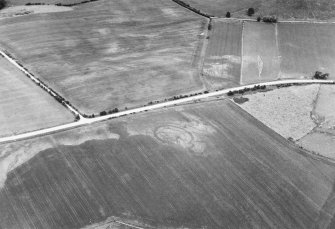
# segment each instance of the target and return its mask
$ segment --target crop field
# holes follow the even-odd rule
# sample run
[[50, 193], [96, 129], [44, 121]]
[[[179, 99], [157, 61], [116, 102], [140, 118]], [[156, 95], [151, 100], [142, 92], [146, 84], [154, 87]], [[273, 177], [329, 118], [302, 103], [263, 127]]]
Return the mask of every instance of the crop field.
[[203, 69], [203, 75], [208, 84], [213, 88], [219, 88], [232, 87], [238, 85], [240, 82], [241, 56], [241, 45], [242, 27], [242, 23], [238, 22], [231, 22], [227, 21], [213, 20], [212, 24], [212, 28], [209, 34], [210, 39], [206, 51]]
[[302, 86], [276, 89], [271, 91], [246, 95], [234, 98], [234, 101], [253, 116], [278, 133], [284, 137], [294, 142], [305, 149], [311, 152], [328, 158], [335, 159], [335, 153], [334, 149], [335, 145], [335, 109], [334, 111], [335, 103], [334, 97], [335, 93], [335, 85], [310, 85], [308, 86]]
[[0, 137], [21, 133], [44, 128], [58, 125], [73, 121], [74, 120], [74, 116], [48, 94], [39, 87], [33, 83], [30, 79], [4, 58], [0, 56], [0, 82], [1, 80], [0, 89]]
[[270, 81], [278, 79], [280, 74], [280, 61], [278, 53], [278, 45], [276, 33], [276, 24], [266, 24], [262, 23], [244, 22], [243, 39], [243, 53], [242, 64], [243, 68], [242, 71], [241, 84], [248, 84], [260, 82], [265, 81]]
[[301, 23], [278, 23], [279, 47], [281, 58], [281, 69], [283, 77], [311, 77], [317, 70], [326, 73], [330, 73], [330, 79], [335, 79], [335, 67], [334, 63], [335, 59], [335, 25], [313, 24], [305, 23], [299, 24]]
[[317, 119], [319, 119], [318, 121], [323, 129], [331, 129], [335, 127], [335, 97], [335, 86], [333, 85], [322, 85], [318, 94], [317, 102], [315, 107], [315, 111], [314, 112]]
[[[287, 141], [228, 100], [221, 100], [212, 102], [193, 104], [144, 113], [57, 134], [14, 143], [0, 145], [0, 166], [2, 173], [7, 175], [1, 184], [0, 193], [0, 228], [77, 228], [104, 225], [107, 220], [116, 217], [119, 221], [151, 226], [155, 228], [202, 228], [269, 228], [278, 225], [284, 228], [312, 228], [318, 225], [330, 225], [334, 212], [334, 195], [335, 167], [311, 156]], [[6, 169], [14, 164], [12, 160], [21, 161], [14, 168]], [[122, 228], [118, 223], [112, 222], [115, 228]], [[82, 137], [86, 132], [91, 134], [86, 137]]]
[[136, 1], [132, 0], [113, 1], [101, 0], [74, 7], [73, 11], [44, 14], [37, 14], [1, 20], [0, 31], [2, 35], [0, 45], [7, 50], [19, 60], [31, 71], [68, 100], [82, 112], [89, 114], [112, 109], [116, 107], [120, 109], [128, 108], [146, 104], [151, 101], [163, 99], [178, 95], [204, 90], [197, 67], [204, 37], [200, 35], [203, 31], [206, 24], [205, 19], [183, 8], [171, 1], [155, 0]]
[[259, 1], [251, 0], [205, 0], [207, 1], [199, 0], [182, 0], [189, 4], [193, 7], [198, 9], [208, 14], [223, 17], [225, 17], [227, 11], [231, 12], [233, 17], [246, 17], [246, 12], [248, 8], [252, 7], [256, 9], [256, 15], [276, 15], [281, 18], [286, 18], [293, 19], [297, 18], [302, 19], [331, 19], [335, 17], [335, 6], [333, 1], [325, 0], [257, 0]]
[[334, 132], [335, 124], [335, 109], [334, 111], [335, 103], [335, 87], [332, 85], [322, 85], [318, 94], [316, 101], [315, 107], [313, 111], [313, 116], [317, 126], [314, 130], [299, 141], [298, 144], [307, 149], [311, 151], [326, 157], [330, 158], [335, 159], [335, 130]]
[[244, 109], [266, 125], [287, 139], [290, 138], [297, 140], [303, 137], [313, 130], [317, 126], [311, 117], [311, 113], [314, 108], [316, 99], [319, 89], [319, 85], [309, 85], [307, 86], [303, 86], [282, 88], [260, 93], [245, 95], [243, 97], [248, 99], [248, 101], [240, 105]]

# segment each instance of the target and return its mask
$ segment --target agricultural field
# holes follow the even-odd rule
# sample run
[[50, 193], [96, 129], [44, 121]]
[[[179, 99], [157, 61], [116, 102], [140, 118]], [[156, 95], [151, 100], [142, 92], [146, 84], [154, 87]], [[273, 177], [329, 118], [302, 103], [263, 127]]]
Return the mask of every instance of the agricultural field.
[[0, 145], [0, 168], [6, 176], [2, 178], [0, 193], [0, 228], [103, 228], [108, 224], [116, 228], [123, 228], [120, 224], [111, 220], [115, 219], [140, 226], [159, 228], [273, 228], [279, 225], [284, 228], [314, 228], [320, 225], [326, 226], [332, 223], [334, 212], [333, 206], [335, 167], [311, 156], [274, 132], [228, 100], [220, 100], [210, 102], [193, 104], [144, 113], [64, 132], [14, 143]]
[[323, 20], [330, 19], [334, 19], [335, 15], [335, 5], [333, 1], [325, 0], [257, 0], [259, 1], [251, 0], [205, 0], [207, 1], [199, 0], [183, 0], [184, 2], [189, 4], [193, 7], [198, 9], [208, 14], [220, 17], [225, 17], [227, 11], [231, 12], [233, 17], [246, 17], [246, 12], [248, 8], [253, 7], [256, 11], [256, 15], [275, 15], [280, 18], [289, 19], [319, 19]]
[[182, 94], [189, 94], [196, 91], [203, 91], [205, 87], [201, 81], [198, 66], [203, 43], [205, 36], [201, 36], [206, 26], [207, 20], [183, 8], [171, 1], [155, 0], [138, 1], [132, 0], [112, 1], [104, 0], [80, 5], [75, 7], [72, 11], [46, 14], [36, 14], [12, 18], [1, 19], [0, 31], [2, 35], [0, 45], [18, 59], [27, 68], [84, 113], [89, 114], [112, 109], [116, 107], [121, 109], [144, 105], [153, 100], [161, 100]]
[[248, 22], [244, 22], [243, 39], [243, 48], [242, 69], [241, 84], [250, 84], [260, 82], [277, 80], [280, 76], [280, 60], [278, 51], [277, 32], [277, 24], [271, 24]]
[[330, 74], [330, 79], [335, 79], [335, 67], [334, 63], [335, 59], [335, 25], [302, 23], [278, 23], [278, 32], [279, 48], [281, 59], [281, 73], [282, 77], [292, 78], [293, 77], [310, 77], [314, 75], [315, 71], [319, 71]]
[[301, 147], [311, 152], [328, 158], [335, 159], [335, 153], [334, 149], [335, 145], [335, 102], [334, 98], [335, 94], [335, 85], [310, 85], [308, 86], [287, 87], [264, 92], [244, 95], [240, 96], [236, 96], [233, 100], [249, 113], [285, 138], [289, 139]]
[[44, 91], [30, 80], [26, 75], [17, 69], [17, 68], [4, 58], [0, 56], [0, 82], [1, 80], [0, 89], [0, 137], [12, 135], [44, 128], [55, 126], [62, 124], [71, 122], [74, 120], [74, 116], [69, 111], [46, 92]]
[[307, 86], [287, 87], [264, 92], [245, 95], [243, 97], [248, 99], [248, 101], [239, 105], [249, 113], [285, 138], [292, 138], [293, 140], [297, 140], [303, 137], [313, 130], [316, 126], [314, 120], [310, 117], [315, 105], [314, 103], [316, 99], [319, 89], [319, 85], [309, 85]]
[[334, 149], [335, 145], [335, 109], [334, 111], [335, 103], [335, 87], [332, 85], [324, 85], [320, 88], [313, 113], [313, 117], [318, 127], [299, 141], [298, 144], [307, 149], [313, 152], [329, 158], [335, 159], [335, 153]]
[[0, 12], [0, 19], [2, 18], [18, 16], [25, 16], [29, 14], [33, 14], [48, 13], [61, 12], [70, 11], [73, 9], [70, 7], [59, 6], [51, 5], [32, 5], [28, 6], [24, 5], [22, 6], [14, 6], [3, 9]]
[[209, 37], [209, 42], [206, 51], [204, 63], [203, 68], [203, 76], [209, 87], [214, 89], [232, 87], [237, 85], [240, 83], [241, 63], [241, 50], [242, 22], [236, 22], [217, 20], [213, 20], [211, 24], [211, 28], [208, 35]]

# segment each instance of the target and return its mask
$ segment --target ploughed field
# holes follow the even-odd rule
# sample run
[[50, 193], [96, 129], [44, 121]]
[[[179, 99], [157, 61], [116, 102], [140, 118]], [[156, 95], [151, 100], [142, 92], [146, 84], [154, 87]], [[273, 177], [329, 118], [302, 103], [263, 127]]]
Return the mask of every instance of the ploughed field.
[[4, 57], [0, 56], [0, 108], [0, 137], [16, 134], [58, 125], [74, 121], [74, 117], [69, 111], [46, 92], [34, 83], [23, 73], [8, 61]]
[[9, 51], [29, 69], [84, 113], [89, 114], [116, 108], [122, 109], [146, 104], [151, 101], [168, 98], [182, 94], [188, 94], [195, 91], [202, 91], [204, 87], [200, 79], [197, 67], [204, 37], [200, 36], [206, 24], [205, 19], [183, 8], [171, 1], [156, 0], [134, 1], [117, 1], [102, 0], [80, 5], [71, 11], [45, 14], [37, 14], [20, 17], [1, 19], [0, 32], [2, 36], [0, 45]]
[[310, 79], [316, 71], [330, 74], [329, 79], [335, 79], [335, 68], [333, 63], [335, 62], [335, 25], [331, 24], [291, 23], [283, 23], [271, 24], [255, 22], [244, 22], [242, 26], [239, 22], [218, 19], [213, 21], [209, 36], [209, 41], [203, 67], [203, 75], [209, 87], [220, 88], [227, 88], [241, 84], [250, 84], [254, 83], [272, 81], [280, 79]]
[[14, 143], [0, 145], [0, 167], [3, 174], [0, 192], [0, 228], [78, 228], [105, 221], [108, 217], [115, 217], [119, 220], [159, 228], [165, 227], [180, 228], [275, 228], [279, 226], [283, 228], [311, 228], [330, 225], [334, 212], [334, 187], [335, 167], [311, 156], [287, 141], [228, 100], [220, 100], [176, 107], [141, 114], [51, 135]]
[[280, 18], [295, 19], [331, 19], [335, 17], [335, 6], [333, 1], [325, 0], [258, 0], [260, 1], [251, 0], [183, 0], [183, 2], [187, 3], [193, 7], [207, 14], [216, 16], [221, 17], [225, 17], [227, 11], [232, 12], [232, 17], [247, 17], [246, 14], [248, 8], [253, 7], [256, 11], [256, 15], [275, 15]]

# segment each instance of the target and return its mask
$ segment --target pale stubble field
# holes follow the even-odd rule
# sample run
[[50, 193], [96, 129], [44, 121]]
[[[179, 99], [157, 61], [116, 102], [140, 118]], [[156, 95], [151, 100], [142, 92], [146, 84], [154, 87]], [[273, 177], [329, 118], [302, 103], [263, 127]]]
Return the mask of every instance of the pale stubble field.
[[0, 124], [0, 137], [7, 136], [59, 125], [72, 122], [74, 119], [74, 115], [47, 93], [34, 83], [23, 73], [17, 69], [17, 68], [4, 58], [0, 56]]

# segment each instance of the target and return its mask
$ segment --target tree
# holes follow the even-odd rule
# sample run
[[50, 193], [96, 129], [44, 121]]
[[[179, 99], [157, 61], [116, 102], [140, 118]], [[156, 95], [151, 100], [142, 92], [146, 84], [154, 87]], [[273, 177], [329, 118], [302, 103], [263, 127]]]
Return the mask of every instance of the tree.
[[0, 9], [4, 8], [6, 5], [6, 1], [4, 0], [0, 0]]
[[226, 94], [229, 96], [233, 96], [234, 94], [234, 92], [232, 91], [230, 91]]
[[228, 11], [226, 14], [226, 18], [230, 18], [231, 17], [231, 13]]
[[210, 22], [208, 25], [208, 30], [211, 30], [212, 28], [212, 24]]
[[318, 71], [316, 71], [313, 77], [313, 78], [318, 79], [324, 79], [324, 80], [328, 78], [329, 77], [329, 73], [327, 73], [323, 74], [322, 72]]
[[100, 116], [108, 115], [107, 114], [107, 112], [106, 111], [102, 111], [101, 113], [100, 111]]
[[247, 12], [247, 14], [249, 17], [253, 15], [254, 15], [255, 11], [254, 8], [249, 8]]

